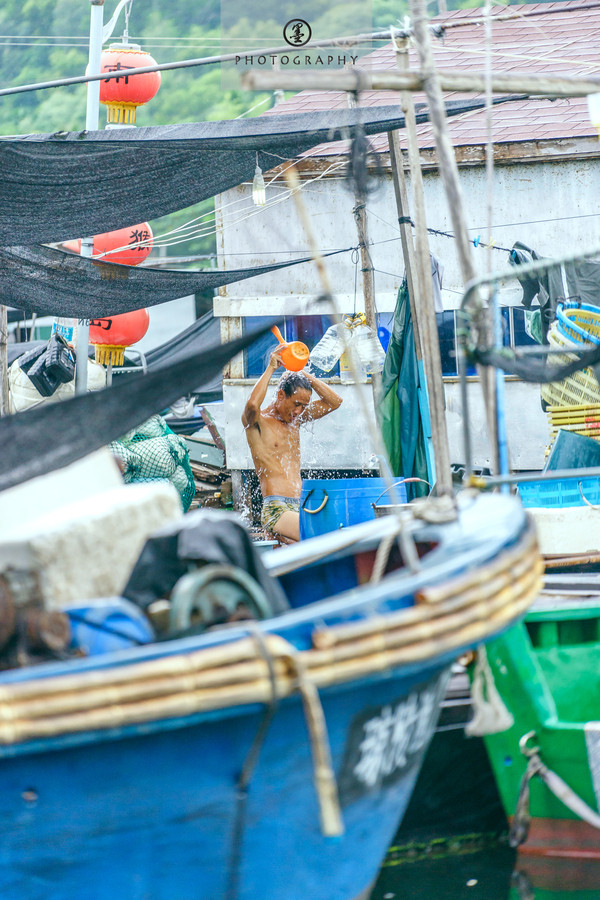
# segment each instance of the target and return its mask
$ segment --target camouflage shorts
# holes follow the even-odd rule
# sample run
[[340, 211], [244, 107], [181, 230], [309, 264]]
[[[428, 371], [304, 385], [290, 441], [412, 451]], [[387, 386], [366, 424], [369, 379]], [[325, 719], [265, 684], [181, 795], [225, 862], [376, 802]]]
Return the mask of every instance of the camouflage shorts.
[[277, 522], [284, 513], [289, 511], [299, 513], [300, 499], [295, 498], [273, 495], [265, 498], [263, 502], [261, 516], [261, 524], [267, 531], [275, 531]]

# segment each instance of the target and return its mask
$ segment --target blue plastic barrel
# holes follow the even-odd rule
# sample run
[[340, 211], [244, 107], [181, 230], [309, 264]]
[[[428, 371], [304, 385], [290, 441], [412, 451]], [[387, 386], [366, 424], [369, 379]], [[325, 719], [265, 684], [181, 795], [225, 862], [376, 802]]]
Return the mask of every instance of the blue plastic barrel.
[[[337, 530], [341, 528], [376, 518], [373, 506], [380, 498], [383, 505], [390, 502], [389, 493], [385, 493], [387, 485], [383, 478], [365, 477], [352, 479], [307, 479], [303, 481], [300, 506], [300, 538], [304, 539]], [[395, 487], [400, 502], [406, 502], [406, 489], [403, 483]]]

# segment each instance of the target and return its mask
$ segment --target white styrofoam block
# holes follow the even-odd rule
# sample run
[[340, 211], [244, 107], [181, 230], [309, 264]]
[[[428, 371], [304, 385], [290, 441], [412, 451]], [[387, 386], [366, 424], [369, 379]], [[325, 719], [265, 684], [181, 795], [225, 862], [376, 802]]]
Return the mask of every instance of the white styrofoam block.
[[11, 539], [30, 532], [39, 518], [49, 514], [56, 515], [58, 509], [79, 499], [86, 500], [106, 491], [123, 485], [123, 480], [119, 469], [111, 452], [107, 448], [103, 448], [69, 465], [44, 475], [32, 479], [0, 493], [0, 542], [5, 539]]
[[0, 541], [0, 572], [10, 568], [36, 572], [45, 607], [49, 609], [60, 609], [66, 604], [95, 597], [120, 595], [146, 540], [157, 529], [183, 516], [180, 498], [176, 490], [165, 482], [127, 485], [121, 484], [94, 495], [75, 499], [52, 511], [48, 511], [32, 520], [27, 528], [21, 527], [18, 535]]
[[600, 551], [600, 509], [586, 506], [574, 506], [558, 508], [528, 508], [527, 512], [533, 517], [536, 527], [540, 551], [545, 555], [583, 554]]

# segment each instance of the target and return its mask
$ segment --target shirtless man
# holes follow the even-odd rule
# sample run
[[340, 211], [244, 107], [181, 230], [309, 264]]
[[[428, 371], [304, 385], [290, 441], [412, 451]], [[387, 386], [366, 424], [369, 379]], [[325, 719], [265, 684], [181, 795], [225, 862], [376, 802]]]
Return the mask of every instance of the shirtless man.
[[[277, 349], [271, 355], [268, 367], [254, 387], [245, 407], [242, 420], [263, 496], [261, 523], [265, 529], [293, 540], [299, 540], [299, 508], [301, 485], [299, 426], [327, 415], [341, 405], [343, 399], [327, 385], [312, 375], [301, 372], [285, 372], [279, 383], [276, 398], [265, 410], [261, 410], [272, 375], [281, 364], [280, 353]], [[311, 403], [311, 393], [313, 389], [320, 398]]]

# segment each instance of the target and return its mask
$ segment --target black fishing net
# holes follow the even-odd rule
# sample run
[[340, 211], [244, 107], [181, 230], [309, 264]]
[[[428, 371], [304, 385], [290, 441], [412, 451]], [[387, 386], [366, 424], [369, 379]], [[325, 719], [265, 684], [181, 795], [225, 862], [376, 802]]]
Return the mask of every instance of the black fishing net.
[[[70, 253], [41, 246], [12, 246], [0, 248], [0, 297], [3, 303], [37, 314], [86, 319], [105, 317], [156, 305], [182, 297], [191, 295], [309, 261], [308, 256], [269, 265], [239, 269], [222, 270], [210, 269], [185, 272], [130, 266], [89, 259]], [[209, 294], [205, 302], [207, 309], [212, 307], [212, 299]]]
[[[399, 105], [290, 114], [277, 114], [227, 121], [0, 138], [0, 246], [57, 242], [88, 235], [98, 234], [159, 217], [192, 205], [253, 178], [257, 162], [264, 172], [323, 143], [345, 140], [353, 127], [360, 124], [366, 135], [404, 128], [404, 116]], [[484, 99], [448, 102], [446, 109], [449, 116], [484, 107]], [[427, 111], [421, 107], [416, 118], [421, 122], [427, 121]], [[507, 102], [518, 97], [497, 98], [496, 102]]]

